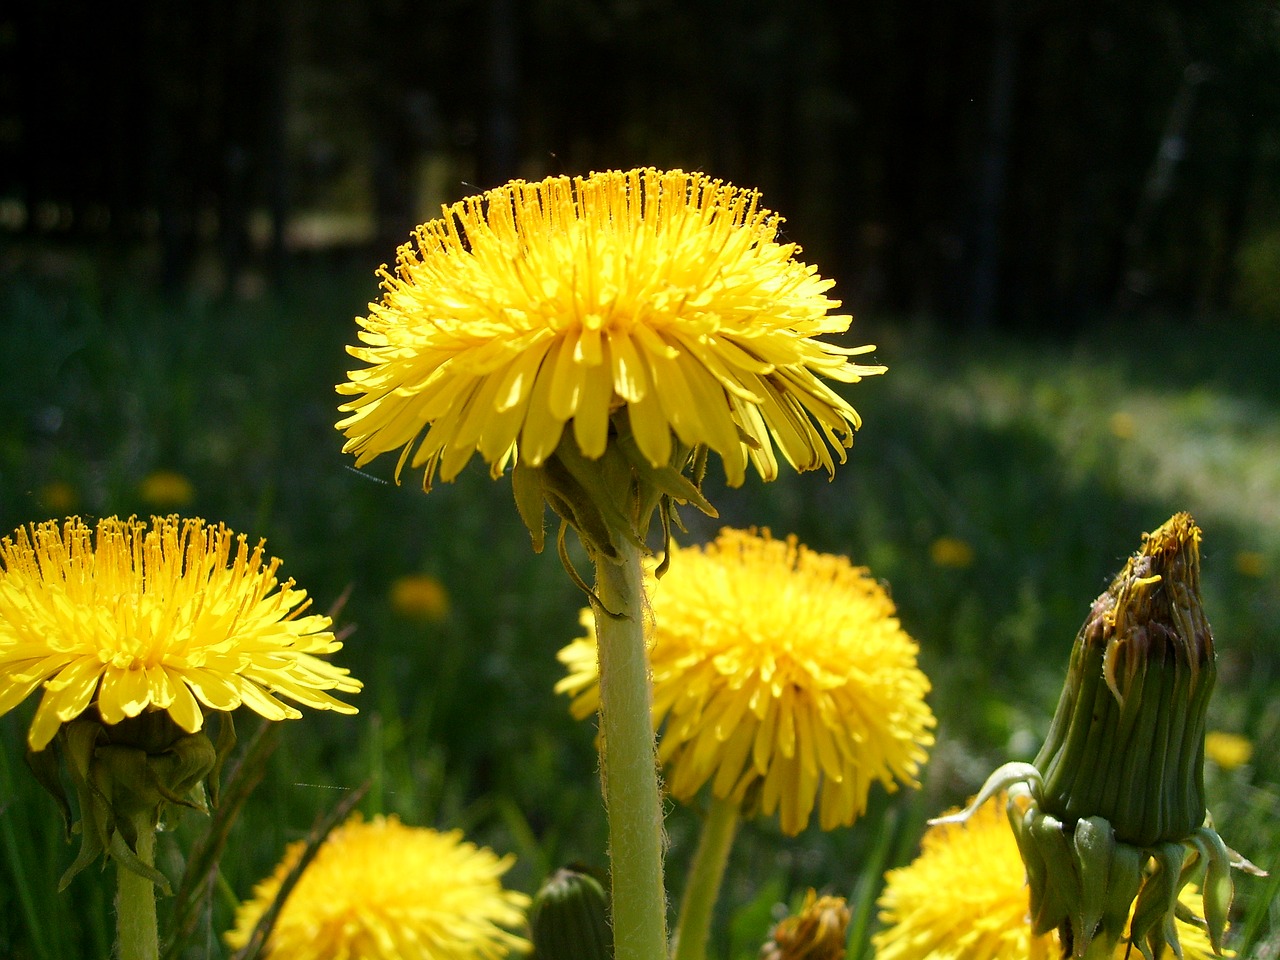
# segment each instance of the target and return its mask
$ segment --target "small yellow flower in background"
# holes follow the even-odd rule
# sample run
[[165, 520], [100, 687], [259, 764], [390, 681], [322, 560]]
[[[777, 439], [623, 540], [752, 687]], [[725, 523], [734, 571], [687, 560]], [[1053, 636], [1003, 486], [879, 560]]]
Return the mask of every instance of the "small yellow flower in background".
[[1109, 430], [1115, 438], [1122, 440], [1131, 440], [1136, 434], [1136, 421], [1132, 414], [1126, 411], [1116, 411], [1110, 417], [1108, 423]]
[[843, 460], [861, 419], [852, 407], [818, 378], [852, 383], [885, 369], [849, 361], [874, 347], [844, 348], [814, 338], [847, 331], [850, 316], [828, 314], [840, 304], [826, 295], [833, 283], [796, 259], [797, 245], [777, 242], [780, 218], [760, 206], [758, 195], [696, 173], [639, 169], [509, 184], [444, 208], [442, 218], [423, 224], [398, 252], [395, 273], [382, 269], [383, 297], [360, 322], [363, 345], [347, 350], [369, 366], [349, 373], [339, 425], [359, 467], [383, 452], [401, 450], [397, 476], [405, 464], [425, 470], [424, 487], [437, 475], [451, 481], [477, 451], [497, 476], [515, 459], [537, 468], [552, 456], [568, 426], [582, 455], [593, 461], [606, 452], [613, 415], [624, 408], [639, 452], [657, 469], [670, 463], [675, 438], [688, 448], [705, 446], [722, 455], [730, 484], [741, 484], [748, 460], [766, 480], [777, 475], [776, 448], [795, 469], [833, 468], [832, 449]]
[[38, 497], [41, 505], [51, 513], [57, 515], [65, 515], [75, 508], [79, 498], [76, 488], [67, 481], [58, 480], [46, 484], [40, 488]]
[[443, 584], [436, 578], [427, 574], [411, 574], [397, 578], [392, 584], [390, 590], [390, 603], [395, 612], [404, 617], [438, 623], [446, 618], [450, 609], [450, 598]]
[[[863, 812], [872, 780], [893, 791], [897, 781], [912, 784], [933, 740], [934, 718], [924, 700], [930, 683], [916, 665], [917, 646], [900, 626], [893, 603], [879, 582], [845, 558], [807, 550], [793, 537], [776, 541], [768, 533], [726, 529], [706, 548], [673, 548], [669, 573], [649, 584], [654, 626], [650, 641], [654, 728], [662, 726], [659, 749], [671, 795], [687, 802], [709, 781], [715, 796], [742, 804], [746, 812], [780, 813], [782, 830], [791, 836], [805, 829], [817, 802], [824, 830], [850, 824]], [[589, 635], [568, 645], [558, 655], [570, 672], [555, 689], [573, 696], [572, 712], [581, 719], [598, 709], [595, 638], [590, 610], [581, 617]]]
[[[395, 817], [377, 817], [365, 824], [358, 813], [326, 838], [284, 903], [262, 956], [278, 960], [493, 960], [527, 950], [529, 943], [509, 930], [523, 926], [529, 897], [503, 888], [500, 879], [515, 862], [512, 856], [499, 857], [491, 850], [463, 841], [461, 831], [442, 832], [405, 826]], [[252, 897], [237, 909], [234, 928], [223, 936], [232, 950], [244, 947], [306, 845], [301, 841], [290, 845], [273, 875], [256, 886]]]
[[1247, 738], [1238, 734], [1221, 731], [1209, 731], [1205, 738], [1205, 757], [1224, 771], [1228, 772], [1248, 763], [1253, 755], [1253, 743]]
[[974, 560], [974, 549], [968, 542], [958, 538], [943, 536], [936, 539], [931, 543], [929, 548], [930, 558], [934, 565], [948, 568], [965, 569], [971, 566]]
[[[889, 871], [878, 904], [883, 928], [872, 937], [876, 960], [1048, 960], [1062, 956], [1056, 932], [1034, 938], [1029, 915], [1029, 894], [1023, 864], [1005, 811], [1007, 798], [999, 794], [980, 806], [966, 822], [940, 823], [925, 833], [918, 858], [910, 865]], [[1206, 933], [1199, 926], [1176, 920], [1184, 960], [1208, 960], [1214, 955]], [[1197, 916], [1203, 915], [1202, 901], [1193, 884], [1186, 886], [1179, 898]], [[1122, 942], [1116, 949], [1115, 960], [1126, 960], [1130, 947]]]
[[1264, 577], [1268, 568], [1267, 557], [1261, 551], [1239, 551], [1234, 558], [1234, 567], [1237, 573], [1245, 577], [1256, 579]]
[[244, 536], [200, 520], [169, 516], [150, 520], [105, 518], [93, 530], [77, 518], [31, 525], [0, 541], [0, 716], [12, 709], [39, 687], [45, 690], [27, 736], [31, 750], [42, 751], [61, 727], [92, 708], [108, 726], [149, 711], [166, 711], [179, 728], [191, 734], [203, 727], [203, 708], [226, 712], [243, 705], [271, 720], [299, 717], [301, 712], [277, 698], [282, 695], [309, 707], [355, 713], [355, 709], [324, 691], [358, 692], [362, 684], [319, 656], [340, 650], [325, 615], [302, 615], [309, 602], [305, 591], [277, 579], [278, 559], [265, 560], [262, 543], [251, 550]]
[[195, 490], [191, 481], [181, 473], [169, 470], [156, 470], [146, 476], [139, 485], [139, 495], [144, 502], [153, 507], [161, 509], [177, 508], [187, 505], [194, 499]]
[[810, 889], [799, 912], [781, 921], [774, 929], [769, 940], [761, 950], [760, 960], [842, 960], [846, 956], [850, 910], [844, 898], [831, 896], [818, 897], [815, 890]]

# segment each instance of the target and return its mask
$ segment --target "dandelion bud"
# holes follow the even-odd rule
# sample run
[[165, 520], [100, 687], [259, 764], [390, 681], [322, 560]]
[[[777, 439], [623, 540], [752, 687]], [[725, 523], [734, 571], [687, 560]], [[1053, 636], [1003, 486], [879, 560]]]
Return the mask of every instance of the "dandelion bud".
[[1026, 872], [1032, 929], [1037, 936], [1057, 931], [1065, 957], [1109, 959], [1120, 944], [1140, 950], [1147, 960], [1156, 960], [1168, 947], [1182, 957], [1175, 918], [1190, 915], [1178, 895], [1203, 869], [1202, 925], [1214, 953], [1220, 956], [1233, 892], [1232, 867], [1257, 875], [1258, 869], [1227, 847], [1206, 820], [1203, 778], [1206, 709], [1216, 674], [1213, 638], [1202, 608], [1199, 587], [1199, 529], [1188, 514], [1179, 513], [1150, 535], [1104, 594], [1095, 601], [1073, 647], [1067, 680], [1045, 744], [1033, 764], [1007, 763], [994, 772], [966, 812], [934, 823], [966, 820], [987, 799], [1007, 789], [1007, 813]]
[[561, 868], [546, 881], [535, 897], [529, 915], [534, 960], [611, 960], [613, 955], [611, 935], [608, 922], [608, 899], [602, 885], [590, 874], [571, 868]]
[[1068, 822], [1099, 815], [1110, 823], [1117, 840], [1141, 846], [1186, 839], [1205, 819], [1203, 769], [1206, 711], [1216, 674], [1212, 632], [1203, 612], [1199, 586], [1199, 529], [1188, 514], [1180, 513], [1144, 539], [1143, 546], [1095, 603], [1075, 642], [1068, 677], [1046, 742], [1034, 764], [1043, 776], [1042, 809]]

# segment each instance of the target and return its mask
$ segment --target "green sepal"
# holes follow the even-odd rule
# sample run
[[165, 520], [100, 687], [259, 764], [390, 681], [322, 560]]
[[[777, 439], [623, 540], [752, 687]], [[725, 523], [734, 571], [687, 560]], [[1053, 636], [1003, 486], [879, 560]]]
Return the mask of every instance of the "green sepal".
[[1202, 826], [1193, 833], [1191, 841], [1205, 862], [1206, 869], [1202, 892], [1205, 924], [1214, 952], [1221, 955], [1234, 890], [1231, 874], [1231, 857], [1225, 844], [1215, 830]]
[[1071, 846], [1061, 821], [1051, 815], [1042, 813], [1030, 820], [1030, 839], [1044, 858], [1047, 871], [1047, 878], [1039, 903], [1031, 903], [1033, 930], [1036, 935], [1044, 934], [1071, 920], [1074, 913], [1073, 906], [1081, 900], [1081, 881]]
[[[1050, 881], [1049, 868], [1044, 856], [1033, 837], [1031, 827], [1033, 819], [1042, 815], [1034, 804], [1020, 811], [1011, 798], [1006, 809], [1025, 870], [1033, 921], [1042, 914], [1046, 893], [1046, 887]], [[1055, 928], [1063, 917], [1046, 921], [1050, 925], [1043, 931], [1037, 931], [1037, 935]]]
[[531, 535], [534, 552], [541, 553], [545, 545], [545, 497], [542, 485], [540, 469], [531, 467], [518, 459], [511, 474], [513, 495], [520, 518]]
[[54, 799], [62, 816], [66, 840], [71, 841], [74, 818], [69, 799], [64, 788], [58, 756], [58, 749], [46, 748], [35, 752], [29, 749], [25, 753], [25, 760], [38, 784], [46, 790]]
[[1107, 881], [1107, 900], [1102, 917], [1103, 935], [1112, 943], [1118, 942], [1125, 935], [1133, 902], [1142, 886], [1144, 865], [1148, 857], [1142, 849], [1126, 843], [1117, 843], [1112, 851], [1110, 869]]
[[[117, 831], [112, 834], [107, 852], [116, 863], [151, 882], [166, 896], [170, 896], [172, 892], [168, 879], [156, 869], [138, 857], [136, 851], [137, 839], [135, 835], [132, 845], [124, 839], [122, 832]], [[60, 889], [65, 889], [66, 882], [65, 877]]]
[[1081, 880], [1081, 896], [1077, 906], [1072, 912], [1073, 948], [1075, 957], [1083, 957], [1100, 925], [1110, 891], [1108, 885], [1116, 843], [1114, 833], [1108, 821], [1101, 817], [1091, 817], [1077, 821], [1072, 840]]
[[969, 806], [957, 813], [929, 820], [928, 825], [932, 826], [943, 824], [962, 823], [966, 821], [990, 798], [1004, 791], [1011, 791], [1014, 786], [1023, 783], [1029, 784], [1035, 790], [1041, 783], [1040, 773], [1033, 765], [1022, 762], [1009, 762], [999, 767], [988, 777]]
[[[605, 512], [617, 519], [617, 509], [610, 496], [599, 498], [583, 487], [558, 451], [540, 467], [544, 498], [551, 509], [574, 529], [591, 555], [614, 559], [620, 555], [613, 539], [613, 530]], [[573, 441], [569, 439], [563, 445], [571, 445]]]
[[218, 803], [223, 770], [238, 742], [232, 713], [225, 711], [211, 711], [219, 730], [214, 744], [215, 754], [215, 763], [205, 782], [208, 790], [210, 805], [216, 808]]
[[[81, 833], [79, 853], [59, 881], [63, 890], [82, 869], [104, 856], [157, 885], [166, 895], [171, 891], [167, 880], [138, 856], [139, 830], [155, 831], [166, 810], [177, 805], [207, 812], [205, 783], [219, 766], [219, 750], [204, 731], [189, 735], [180, 729], [166, 711], [148, 711], [114, 725], [104, 724], [90, 713], [61, 726], [51, 748], [60, 755], [79, 817], [70, 830]], [[234, 738], [225, 725], [218, 731], [222, 750], [229, 750]]]
[[1187, 849], [1180, 843], [1168, 842], [1151, 847], [1151, 868], [1138, 895], [1130, 927], [1130, 939], [1142, 952], [1147, 960], [1157, 960], [1166, 945], [1173, 949], [1180, 959], [1181, 951], [1175, 928], [1169, 943], [1169, 928], [1172, 924], [1180, 887], [1182, 870]]
[[620, 449], [645, 486], [650, 487], [654, 492], [649, 497], [656, 499], [655, 494], [669, 497], [676, 503], [692, 505], [709, 517], [718, 517], [718, 513], [714, 507], [702, 494], [699, 483], [684, 474], [683, 468], [695, 459], [683, 447], [673, 459], [679, 466], [670, 464], [655, 468], [641, 452], [633, 437], [620, 435], [617, 440]]

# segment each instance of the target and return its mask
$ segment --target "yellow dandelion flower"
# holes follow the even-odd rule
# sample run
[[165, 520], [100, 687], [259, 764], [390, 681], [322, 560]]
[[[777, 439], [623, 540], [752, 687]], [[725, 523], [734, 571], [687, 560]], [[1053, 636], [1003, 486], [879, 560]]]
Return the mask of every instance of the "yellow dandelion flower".
[[498, 476], [515, 458], [535, 468], [552, 456], [569, 424], [580, 452], [590, 460], [601, 458], [609, 441], [611, 416], [624, 408], [640, 453], [657, 469], [670, 463], [675, 439], [688, 448], [704, 446], [721, 454], [730, 483], [741, 484], [748, 460], [766, 480], [777, 475], [776, 448], [795, 469], [833, 468], [832, 449], [842, 461], [860, 422], [857, 412], [819, 378], [851, 383], [884, 370], [849, 360], [875, 347], [840, 347], [815, 337], [847, 331], [850, 316], [828, 314], [840, 304], [826, 295], [833, 283], [796, 259], [797, 246], [777, 241], [780, 218], [760, 206], [758, 194], [694, 173], [639, 169], [512, 183], [447, 207], [398, 250], [395, 273], [381, 270], [383, 296], [359, 322], [364, 345], [347, 349], [366, 365], [338, 387], [346, 417], [338, 423], [359, 466], [382, 453], [401, 449], [400, 466], [425, 467], [424, 486], [437, 474], [450, 481], [477, 451]]
[[1231, 771], [1249, 762], [1253, 753], [1253, 744], [1248, 738], [1238, 734], [1222, 731], [1211, 731], [1206, 734], [1204, 748], [1206, 758], [1224, 771]]
[[51, 512], [55, 514], [66, 514], [74, 508], [79, 498], [76, 488], [67, 481], [57, 480], [49, 483], [40, 488], [39, 499], [42, 505]]
[[92, 530], [77, 517], [26, 526], [0, 541], [0, 716], [12, 709], [40, 686], [45, 690], [27, 736], [30, 748], [42, 751], [60, 727], [92, 707], [108, 726], [150, 710], [166, 711], [181, 729], [192, 734], [203, 726], [202, 707], [226, 712], [243, 705], [271, 720], [300, 717], [299, 710], [277, 698], [281, 695], [307, 706], [353, 714], [356, 710], [324, 691], [357, 692], [362, 684], [319, 656], [340, 650], [326, 615], [302, 615], [309, 603], [306, 592], [277, 578], [278, 560], [265, 561], [262, 542], [252, 548], [224, 526], [171, 516], [150, 520], [105, 518]]
[[1133, 415], [1127, 411], [1116, 411], [1109, 417], [1108, 426], [1113, 436], [1120, 440], [1132, 440], [1137, 433], [1137, 424]]
[[1234, 558], [1234, 568], [1239, 575], [1253, 579], [1258, 579], [1266, 576], [1268, 564], [1266, 555], [1259, 551], [1239, 551]]
[[[1006, 797], [999, 795], [987, 801], [965, 822], [941, 823], [930, 828], [923, 837], [920, 854], [911, 865], [889, 871], [878, 904], [883, 928], [872, 937], [876, 960], [1040, 960], [1062, 956], [1056, 931], [1039, 937], [1033, 936], [1029, 912], [1029, 890], [1017, 844], [1005, 813]], [[1176, 920], [1184, 960], [1208, 960], [1214, 955], [1206, 932], [1197, 925]], [[1194, 885], [1187, 885], [1180, 894], [1181, 901], [1197, 916], [1203, 916], [1203, 902]], [[1115, 960], [1126, 960], [1130, 952], [1127, 942], [1116, 947]]]
[[935, 539], [930, 545], [929, 551], [931, 560], [936, 566], [959, 569], [966, 569], [972, 565], [975, 555], [973, 547], [966, 541], [954, 537], [945, 536]]
[[[530, 898], [521, 893], [503, 889], [500, 878], [514, 864], [513, 856], [499, 857], [491, 850], [463, 841], [461, 831], [442, 832], [405, 826], [395, 817], [377, 817], [365, 824], [358, 813], [327, 837], [287, 898], [266, 945], [264, 956], [281, 960], [493, 960], [527, 950], [527, 941], [508, 930], [522, 926]], [[273, 875], [256, 886], [252, 897], [237, 909], [234, 927], [223, 936], [232, 950], [244, 947], [306, 845], [301, 841], [290, 845]]]
[[450, 607], [449, 595], [443, 584], [435, 577], [425, 574], [411, 574], [397, 578], [392, 584], [390, 590], [390, 603], [395, 612], [404, 617], [435, 623], [441, 622], [447, 617]]
[[889, 872], [878, 904], [884, 929], [872, 938], [877, 960], [923, 960], [926, 956], [954, 960], [1048, 960], [1050, 938], [1034, 938], [1028, 916], [1029, 895], [1019, 851], [1005, 813], [1005, 799], [1001, 795], [985, 803], [964, 824], [940, 824], [929, 829], [923, 837], [920, 855], [912, 864]]
[[145, 503], [158, 508], [174, 508], [184, 506], [191, 502], [195, 495], [194, 485], [185, 475], [171, 470], [156, 470], [146, 476], [139, 485], [139, 495]]
[[[650, 640], [654, 728], [662, 726], [658, 756], [667, 768], [667, 785], [675, 797], [685, 802], [709, 781], [714, 795], [770, 815], [779, 810], [782, 830], [792, 836], [806, 827], [817, 802], [824, 830], [852, 823], [864, 810], [871, 783], [877, 780], [892, 791], [898, 780], [912, 784], [932, 740], [934, 717], [923, 699], [931, 685], [916, 664], [917, 646], [900, 626], [893, 603], [879, 582], [843, 557], [817, 553], [799, 545], [795, 537], [775, 541], [768, 532], [725, 530], [706, 548], [672, 548], [671, 569], [662, 580], [649, 582], [654, 626]], [[555, 688], [574, 697], [572, 712], [583, 718], [597, 709], [595, 635], [589, 610], [581, 618], [589, 633], [559, 652], [570, 673]]]

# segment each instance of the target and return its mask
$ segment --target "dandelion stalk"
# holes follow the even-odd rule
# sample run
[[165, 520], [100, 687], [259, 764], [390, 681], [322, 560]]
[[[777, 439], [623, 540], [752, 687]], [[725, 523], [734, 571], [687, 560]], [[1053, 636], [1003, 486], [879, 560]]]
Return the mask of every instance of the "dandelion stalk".
[[[117, 863], [117, 942], [116, 947], [118, 960], [158, 960], [159, 952], [158, 931], [154, 884], [152, 880], [122, 863]], [[136, 834], [135, 856], [147, 867], [154, 867], [155, 832], [148, 813], [140, 812], [132, 818]]]
[[615, 563], [601, 556], [597, 561], [597, 592], [603, 610], [597, 612], [601, 699], [600, 721], [603, 737], [602, 775], [609, 828], [612, 883], [612, 909], [616, 960], [653, 960], [666, 955], [665, 889], [663, 875], [663, 830], [654, 736], [650, 723], [651, 691], [644, 632], [644, 598], [640, 548], [624, 544]]
[[740, 818], [738, 804], [722, 799], [714, 799], [709, 808], [688, 877], [673, 943], [673, 960], [704, 960], [711, 927], [712, 915]]

